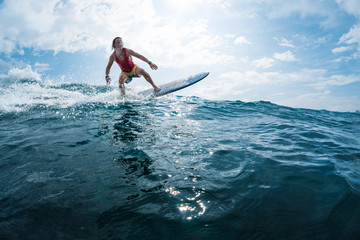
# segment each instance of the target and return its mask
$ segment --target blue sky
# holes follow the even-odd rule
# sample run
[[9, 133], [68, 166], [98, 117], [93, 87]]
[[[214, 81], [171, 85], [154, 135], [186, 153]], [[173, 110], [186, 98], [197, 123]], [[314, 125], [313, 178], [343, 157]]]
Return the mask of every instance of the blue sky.
[[[160, 67], [157, 71], [151, 71], [147, 64], [135, 59], [135, 63], [146, 69], [152, 76], [155, 82], [159, 84], [208, 70], [211, 74], [201, 82], [182, 91], [182, 95], [195, 95], [206, 99], [254, 101], [264, 100], [287, 106], [342, 111], [354, 111], [360, 109], [360, 1], [356, 0], [184, 0], [134, 0], [130, 1], [114, 0], [49, 0], [45, 1], [29, 0], [2, 0], [0, 4], [0, 75], [5, 76], [12, 69], [41, 73], [41, 80], [74, 82], [94, 84], [105, 84], [104, 72], [111, 50], [111, 42], [114, 37], [119, 36], [123, 37], [125, 46], [147, 57]], [[115, 87], [120, 71], [118, 66], [113, 65], [110, 75]], [[135, 89], [150, 87], [143, 79], [138, 79], [130, 85]]]

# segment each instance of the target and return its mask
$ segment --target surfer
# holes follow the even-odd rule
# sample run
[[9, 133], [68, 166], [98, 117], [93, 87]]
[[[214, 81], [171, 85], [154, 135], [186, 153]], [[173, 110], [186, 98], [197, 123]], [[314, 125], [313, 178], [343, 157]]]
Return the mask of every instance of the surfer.
[[110, 70], [115, 60], [121, 69], [121, 73], [119, 77], [119, 87], [124, 95], [125, 94], [124, 83], [130, 83], [133, 77], [139, 77], [143, 76], [153, 87], [155, 91], [160, 91], [161, 89], [155, 85], [151, 77], [145, 70], [134, 64], [132, 60], [132, 56], [133, 56], [149, 64], [151, 69], [156, 70], [158, 69], [157, 65], [153, 63], [143, 56], [130, 49], [124, 48], [123, 46], [123, 42], [121, 37], [115, 37], [112, 43], [112, 48], [114, 51], [111, 55], [105, 72], [106, 74], [105, 78], [108, 85], [111, 81], [111, 78], [109, 76]]

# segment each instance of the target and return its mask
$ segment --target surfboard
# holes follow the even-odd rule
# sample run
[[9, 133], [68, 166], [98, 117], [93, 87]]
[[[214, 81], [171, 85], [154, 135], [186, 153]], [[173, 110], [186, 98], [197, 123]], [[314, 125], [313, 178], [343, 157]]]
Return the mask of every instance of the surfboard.
[[177, 91], [190, 86], [200, 81], [209, 75], [209, 72], [204, 72], [198, 74], [181, 79], [170, 82], [159, 86], [162, 89], [158, 92], [157, 92], [153, 89], [154, 88], [139, 92], [138, 95], [144, 97], [158, 97]]

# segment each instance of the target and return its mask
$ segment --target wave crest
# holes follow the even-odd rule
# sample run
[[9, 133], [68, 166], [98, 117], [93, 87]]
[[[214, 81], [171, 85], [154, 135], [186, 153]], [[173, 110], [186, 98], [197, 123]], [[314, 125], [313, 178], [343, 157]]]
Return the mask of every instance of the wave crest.
[[55, 82], [48, 80], [44, 82], [40, 74], [32, 69], [30, 65], [22, 69], [16, 68], [9, 70], [8, 74], [1, 76], [0, 98], [2, 99], [0, 103], [0, 112], [4, 113], [13, 112], [23, 112], [40, 105], [47, 107], [58, 108], [65, 108], [79, 104], [84, 104], [94, 102], [101, 102], [106, 103], [120, 100], [120, 95], [116, 88], [101, 85], [97, 86], [96, 85]]
[[13, 68], [9, 70], [7, 75], [2, 75], [0, 78], [2, 81], [3, 79], [3, 85], [19, 82], [23, 81], [22, 82], [26, 81], [33, 82], [41, 82], [42, 78], [41, 79], [41, 74], [33, 70], [31, 66], [29, 65], [28, 65], [24, 68]]

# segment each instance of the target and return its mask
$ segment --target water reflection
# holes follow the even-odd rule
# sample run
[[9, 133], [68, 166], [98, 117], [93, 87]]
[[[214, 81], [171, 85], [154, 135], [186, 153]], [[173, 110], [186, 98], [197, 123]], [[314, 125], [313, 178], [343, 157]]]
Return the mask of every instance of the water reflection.
[[114, 117], [113, 121], [112, 140], [114, 145], [118, 146], [118, 153], [114, 160], [114, 161], [121, 169], [125, 171], [123, 178], [126, 178], [126, 182], [133, 185], [138, 185], [139, 183], [138, 179], [144, 176], [150, 175], [153, 171], [151, 167], [153, 161], [151, 157], [140, 147], [145, 137], [149, 140], [149, 137], [146, 133], [152, 120], [147, 116], [147, 112], [141, 106], [133, 102], [126, 102], [122, 104]]
[[201, 157], [205, 155], [209, 157], [208, 152], [198, 148], [196, 142], [200, 126], [197, 121], [187, 119], [187, 115], [192, 111], [192, 107], [176, 101], [163, 106], [156, 106], [157, 102], [150, 102], [140, 104], [132, 102], [124, 103], [115, 110], [110, 127], [102, 127], [104, 131], [111, 134], [111, 143], [118, 148], [118, 152], [114, 158], [115, 162], [123, 172], [121, 177], [132, 190], [131, 194], [126, 197], [130, 204], [136, 204], [135, 211], [141, 211], [145, 208], [147, 212], [155, 213], [152, 208], [160, 209], [165, 217], [192, 220], [204, 215], [210, 206], [212, 199], [205, 189], [203, 178], [197, 172], [201, 166], [197, 166]]
[[131, 104], [127, 103], [126, 102], [123, 106], [122, 110], [117, 116], [116, 114], [114, 118], [113, 129], [114, 127], [113, 135], [113, 139], [115, 143], [121, 142], [126, 143], [132, 142], [135, 141], [142, 132], [142, 127], [140, 123], [139, 122], [144, 116], [139, 113]]
[[[178, 208], [179, 210], [184, 216], [187, 220], [191, 220], [197, 218], [201, 216], [205, 213], [207, 208], [205, 203], [202, 199], [202, 194], [205, 194], [205, 189], [197, 190], [196, 191], [194, 186], [193, 188], [193, 196], [181, 200], [182, 203], [178, 204]], [[207, 204], [210, 204], [210, 201], [208, 201]]]

